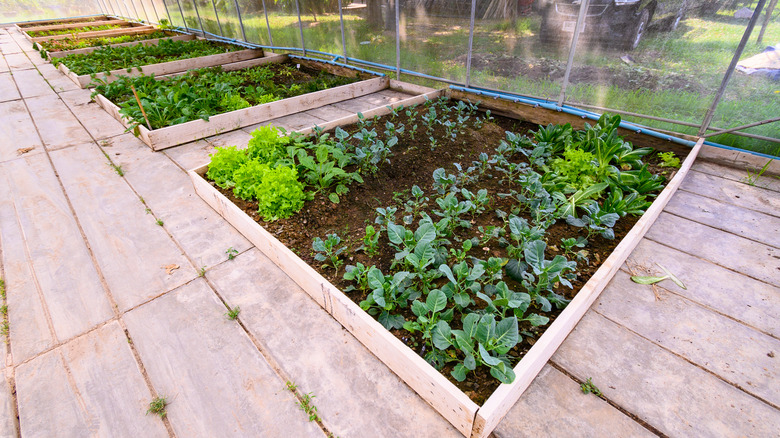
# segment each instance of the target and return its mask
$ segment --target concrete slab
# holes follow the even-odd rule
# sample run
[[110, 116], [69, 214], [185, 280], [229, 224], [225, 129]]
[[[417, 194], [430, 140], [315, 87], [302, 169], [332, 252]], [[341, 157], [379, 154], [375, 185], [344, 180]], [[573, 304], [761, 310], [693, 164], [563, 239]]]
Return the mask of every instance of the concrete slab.
[[780, 288], [774, 287], [766, 283], [743, 276], [733, 271], [644, 238], [629, 257], [629, 263], [632, 267], [637, 265], [652, 268], [653, 275], [662, 272], [655, 264], [660, 263], [675, 273], [686, 285], [687, 291], [672, 285], [668, 287], [675, 293], [737, 320], [772, 336], [780, 337], [780, 327], [777, 323], [780, 318]]
[[196, 264], [198, 269], [204, 266], [209, 267], [227, 260], [226, 250], [231, 247], [242, 253], [253, 245], [225, 221], [196, 194], [189, 177], [166, 156], [152, 150], [130, 133], [111, 139], [112, 146], [103, 148], [116, 163], [121, 165], [125, 173], [125, 177], [158, 218], [163, 220], [167, 229]]
[[124, 317], [129, 332], [154, 386], [160, 394], [169, 396], [171, 402], [167, 409], [169, 420], [177, 436], [285, 436], [296, 437], [323, 436], [322, 431], [299, 409], [293, 396], [285, 388], [285, 383], [270, 367], [238, 324], [224, 317], [226, 309], [203, 279], [198, 279], [185, 286], [127, 313]]
[[22, 50], [15, 42], [11, 41], [12, 42], [0, 42], [0, 51], [4, 54], [9, 54], [20, 53], [23, 51]]
[[[779, 358], [772, 357], [780, 352], [780, 340], [761, 333], [724, 316], [694, 304], [672, 293], [661, 292], [661, 299], [657, 301], [650, 285], [633, 284], [628, 273], [619, 271], [597, 301], [595, 309], [604, 316], [680, 356], [708, 370], [749, 393], [777, 406], [780, 405], [780, 386], [772, 384], [780, 378]], [[677, 286], [663, 284], [672, 290]]]
[[93, 141], [88, 133], [60, 99], [55, 95], [49, 96], [42, 96], [25, 99], [41, 138], [49, 151]]
[[30, 118], [27, 108], [22, 100], [16, 100], [7, 102], [0, 102], [0, 126], [3, 126], [3, 133], [5, 138], [0, 142], [0, 162], [8, 161], [19, 157], [25, 149], [24, 155], [31, 155], [43, 152], [43, 146], [35, 127]]
[[692, 170], [681, 185], [681, 189], [741, 207], [755, 210], [769, 215], [780, 216], [780, 198], [775, 192], [757, 187], [753, 187], [746, 184], [717, 177]]
[[272, 125], [277, 127], [281, 127], [289, 131], [312, 127], [312, 126], [325, 124], [325, 120], [319, 118], [305, 113], [298, 113], [286, 116], [260, 123], [243, 128], [242, 129], [248, 133], [250, 133], [261, 126]]
[[16, 53], [4, 55], [6, 61], [11, 71], [15, 74], [17, 71], [27, 69], [34, 69], [34, 65], [28, 57], [23, 53]]
[[9, 438], [18, 436], [17, 426], [15, 419], [14, 400], [11, 392], [11, 388], [6, 380], [2, 379], [0, 383], [0, 436]]
[[1, 163], [0, 168], [0, 242], [2, 242], [2, 262], [5, 279], [9, 322], [13, 362], [18, 364], [55, 345], [56, 341], [47, 321], [45, 309], [40, 298], [36, 282], [28, 260], [27, 250], [16, 214], [10, 188], [11, 183], [7, 176], [6, 163]]
[[[738, 182], [744, 182], [748, 175], [745, 170], [727, 166], [720, 165], [709, 161], [696, 161], [691, 168], [694, 170], [714, 176], [723, 178]], [[773, 177], [775, 176], [765, 174], [756, 180], [755, 185], [759, 187], [775, 191], [780, 193], [780, 179]], [[756, 173], [761, 168], [756, 169], [754, 168], [750, 171]]]
[[29, 437], [78, 436], [90, 436], [90, 425], [97, 421], [86, 409], [83, 399], [76, 393], [71, 385], [59, 350], [53, 350], [34, 359], [16, 368], [16, 384], [21, 436]]
[[99, 140], [120, 135], [125, 133], [125, 127], [110, 115], [96, 103], [92, 102], [84, 105], [79, 105], [71, 108], [74, 114], [95, 140]]
[[42, 58], [39, 51], [35, 50], [30, 47], [29, 50], [22, 49], [27, 55], [30, 59], [33, 64], [37, 67], [44, 65], [51, 65], [48, 61]]
[[584, 394], [577, 383], [551, 366], [546, 365], [522, 396], [494, 431], [493, 435], [498, 438], [511, 438], [525, 436], [588, 437], [655, 437], [650, 432], [600, 398], [590, 394]]
[[[85, 144], [51, 153], [52, 160], [75, 210], [86, 236], [120, 311], [126, 310], [181, 285], [198, 275], [194, 269], [162, 227], [156, 224], [153, 216], [145, 213], [145, 207], [123, 179], [115, 173], [98, 147], [93, 144]], [[168, 275], [164, 266], [177, 265], [180, 267]]]
[[780, 248], [780, 216], [773, 216], [736, 206], [689, 192], [680, 190], [676, 193], [665, 209], [667, 212], [752, 240], [768, 245]]
[[738, 389], [706, 371], [632, 333], [595, 312], [588, 312], [551, 359], [584, 382], [589, 376], [606, 397], [668, 436], [773, 436], [780, 425], [780, 412]]
[[77, 89], [58, 93], [59, 96], [66, 105], [72, 109], [77, 106], [89, 104], [92, 100], [90, 96], [91, 95], [91, 91], [87, 89]]
[[38, 284], [47, 306], [56, 335], [60, 340], [69, 339], [114, 316], [112, 309], [77, 224], [72, 215], [59, 183], [46, 156], [41, 154], [5, 163], [3, 167], [11, 184], [9, 189], [11, 193]]
[[206, 277], [212, 281], [230, 306], [241, 308], [240, 319], [302, 391], [316, 393], [318, 409], [327, 428], [337, 436], [369, 436], [373, 437], [394, 436], [460, 436], [455, 429], [394, 374], [257, 249], [253, 249], [207, 272]]
[[117, 321], [113, 321], [107, 325], [64, 345], [61, 350], [69, 371], [72, 381], [91, 418], [90, 429], [94, 435], [105, 436], [165, 437], [169, 434], [162, 421], [154, 415], [145, 414], [153, 397], [145, 381], [131, 350], [125, 333]]
[[665, 212], [660, 215], [645, 237], [650, 239], [741, 273], [776, 286], [780, 285], [780, 249], [772, 247], [722, 231]]
[[161, 151], [179, 165], [182, 169], [187, 170], [193, 169], [209, 162], [211, 153], [212, 155], [216, 150], [212, 144], [204, 140], [197, 141], [188, 143]]
[[10, 68], [4, 57], [5, 56], [0, 55], [0, 72], [9, 72], [10, 70]]
[[13, 100], [20, 99], [20, 96], [13, 78], [9, 72], [0, 73], [0, 102], [3, 102]]
[[13, 76], [21, 94], [25, 99], [38, 96], [55, 96], [56, 94], [41, 75], [35, 68], [30, 70], [23, 70], [14, 72]]
[[59, 70], [49, 63], [46, 63], [41, 65], [37, 65], [37, 68], [43, 77], [56, 92], [61, 92], [75, 90], [82, 90], [73, 81], [61, 73]]

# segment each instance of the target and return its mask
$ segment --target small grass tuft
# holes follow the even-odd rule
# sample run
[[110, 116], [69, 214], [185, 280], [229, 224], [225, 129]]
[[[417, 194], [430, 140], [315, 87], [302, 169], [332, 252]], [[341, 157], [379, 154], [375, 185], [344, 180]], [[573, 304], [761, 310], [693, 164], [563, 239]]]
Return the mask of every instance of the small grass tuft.
[[592, 393], [593, 394], [600, 397], [602, 396], [602, 392], [592, 383], [591, 377], [589, 377], [585, 382], [580, 385], [580, 387], [583, 393], [586, 394]]
[[238, 255], [238, 251], [232, 247], [229, 247], [225, 252], [228, 256], [228, 260], [232, 260], [233, 259]]
[[229, 320], [235, 320], [237, 319], [239, 315], [241, 310], [239, 306], [238, 306], [231, 308], [228, 305], [228, 312], [225, 314]]
[[121, 166], [112, 163], [108, 163], [111, 168], [121, 177], [125, 176], [124, 175], [124, 172]]
[[164, 223], [161, 219], [157, 219], [156, 222], [157, 225], [162, 226], [164, 225]]
[[149, 403], [149, 407], [146, 413], [148, 414], [151, 413], [159, 416], [161, 419], [166, 417], [167, 413], [166, 408], [168, 404], [167, 397], [156, 397]]

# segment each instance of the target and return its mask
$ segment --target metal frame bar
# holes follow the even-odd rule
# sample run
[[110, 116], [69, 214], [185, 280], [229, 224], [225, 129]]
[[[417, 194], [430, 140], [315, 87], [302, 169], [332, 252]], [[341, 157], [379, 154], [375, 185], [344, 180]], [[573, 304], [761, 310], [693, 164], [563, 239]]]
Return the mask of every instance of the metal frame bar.
[[114, 14], [118, 17], [122, 17], [123, 15], [123, 13], [120, 7], [119, 6], [119, 0], [114, 0], [114, 1], [116, 5], [116, 11], [118, 11]]
[[151, 22], [147, 11], [144, 4], [143, 0], [139, 0], [140, 5], [141, 3], [143, 13], [144, 13], [147, 22]]
[[[298, 18], [299, 27], [301, 43], [302, 48], [303, 52], [303, 55], [306, 56], [306, 49], [303, 31], [301, 15], [300, 9], [299, 0], [295, 0], [296, 9]], [[267, 16], [267, 11], [266, 13], [266, 18]]]
[[206, 37], [205, 30], [196, 2], [196, 0], [192, 0], [192, 3], [194, 7], [200, 28], [200, 30], [204, 38]]
[[211, 0], [213, 8], [215, 13], [215, 17], [218, 25], [220, 35], [223, 36], [224, 36], [223, 28], [222, 28], [215, 2], [213, 1], [215, 0]]
[[138, 13], [137, 9], [135, 5], [134, 0], [130, 0], [132, 8], [133, 8], [134, 17], [135, 19], [140, 21], [140, 17]]
[[343, 15], [342, 4], [342, 0], [338, 0], [339, 13], [340, 19], [340, 26], [342, 43], [342, 47], [343, 57], [345, 61], [345, 64], [347, 64], [347, 53], [345, 36], [345, 32]]
[[273, 42], [271, 29], [265, 0], [262, 0], [262, 3], [266, 22], [268, 35], [269, 39], [269, 45], [272, 46], [274, 45]]
[[183, 25], [185, 29], [189, 34], [190, 30], [187, 25], [185, 15], [183, 14], [183, 10], [181, 6], [180, 0], [176, 0], [181, 17], [183, 21]]
[[720, 86], [699, 130], [699, 136], [701, 136], [706, 132], [707, 128], [711, 122], [717, 107], [728, 85], [746, 45], [757, 22], [767, 0], [759, 0], [755, 10], [747, 26], [740, 42], [727, 69]]
[[125, 17], [130, 18], [131, 16], [130, 10], [128, 6], [127, 5], [125, 0], [121, 0], [122, 7], [123, 6], [125, 7], [126, 13]]
[[[166, 14], [168, 18], [169, 25], [173, 26], [173, 22], [168, 8], [165, 0], [161, 0], [163, 1], [163, 5], [166, 12]], [[159, 16], [158, 17], [159, 19]]]
[[156, 22], [158, 25], [160, 21], [160, 17], [158, 12], [156, 8], [154, 0], [150, 0], [154, 14], [156, 18]]
[[95, 0], [101, 13], [105, 15], [106, 14], [103, 9], [103, 7], [99, 0]]
[[234, 2], [242, 34], [244, 42], [248, 42], [241, 14], [239, 5], [238, 0], [234, 0]]
[[[763, 125], [780, 121], [780, 117], [774, 117], [776, 118], [769, 119], [762, 121], [736, 127], [727, 129], [720, 130], [702, 135], [702, 137], [710, 137], [722, 134], [731, 133], [735, 131], [740, 131], [752, 127]], [[780, 138], [776, 141], [780, 142]]]
[[400, 81], [401, 71], [401, 62], [400, 39], [400, 0], [394, 0], [395, 18], [396, 47], [396, 79]]
[[472, 0], [471, 6], [470, 17], [469, 37], [466, 67], [466, 77], [465, 86], [470, 88], [471, 70], [473, 48], [473, 44], [475, 25], [476, 4], [476, 0]]
[[561, 92], [557, 104], [559, 107], [563, 105], [565, 101], [565, 95], [573, 65], [576, 49], [582, 29], [589, 2], [589, 0], [582, 0], [573, 35], [566, 69], [562, 84]]

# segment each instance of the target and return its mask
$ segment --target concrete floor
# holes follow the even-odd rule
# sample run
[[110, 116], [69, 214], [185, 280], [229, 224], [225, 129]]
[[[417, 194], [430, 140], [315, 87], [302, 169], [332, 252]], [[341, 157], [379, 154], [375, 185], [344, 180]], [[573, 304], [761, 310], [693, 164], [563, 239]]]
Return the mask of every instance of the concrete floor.
[[[245, 239], [197, 197], [184, 171], [204, 163], [215, 146], [247, 143], [251, 127], [155, 153], [134, 137], [46, 61], [14, 29], [0, 29], [0, 277], [6, 281], [10, 342], [0, 344], [5, 382], [0, 388], [0, 436], [341, 436], [459, 436], [456, 431]], [[780, 180], [764, 177], [755, 188], [742, 183], [746, 166], [760, 167], [764, 162], [749, 155], [706, 148], [678, 193], [602, 295], [497, 429], [495, 436], [777, 436], [780, 425], [780, 323]], [[292, 130], [388, 103], [404, 96], [386, 92], [278, 119], [274, 123]], [[629, 272], [656, 272], [660, 261], [688, 285], [685, 291], [667, 281], [654, 288], [630, 283]], [[295, 382], [299, 394], [311, 394], [322, 423], [310, 422], [287, 387], [286, 382]], [[165, 419], [146, 414], [150, 400], [163, 395], [170, 401]], [[581, 393], [579, 383], [589, 378], [604, 394], [602, 398]], [[226, 319], [226, 306], [242, 308], [237, 322]], [[228, 247], [239, 253], [233, 260], [227, 256]], [[121, 166], [123, 177], [112, 166]]]

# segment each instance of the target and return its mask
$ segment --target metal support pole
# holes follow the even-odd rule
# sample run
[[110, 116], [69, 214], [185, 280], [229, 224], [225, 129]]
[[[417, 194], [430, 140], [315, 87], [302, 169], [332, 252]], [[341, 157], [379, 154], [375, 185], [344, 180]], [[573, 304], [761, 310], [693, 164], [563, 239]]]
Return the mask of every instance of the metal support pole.
[[102, 5], [99, 0], [95, 0], [95, 1], [97, 4], [101, 14], [105, 15], [105, 13], [103, 9]]
[[120, 12], [118, 8], [119, 7], [115, 8], [115, 4], [110, 1], [112, 0], [105, 0], [107, 4], [109, 4], [111, 8], [112, 14], [113, 15], [117, 17], [121, 17], [121, 10]]
[[134, 0], [130, 0], [131, 4], [133, 9], [134, 17], [136, 20], [140, 21], [140, 17], [137, 11], [136, 7], [134, 3]]
[[737, 64], [741, 56], [764, 6], [767, 0], [759, 0], [756, 9], [751, 18], [740, 42], [728, 67], [721, 84], [699, 130], [698, 135], [701, 136], [706, 132], [707, 128], [711, 122], [715, 111], [735, 70]]
[[770, 119], [745, 125], [739, 126], [732, 128], [721, 130], [715, 132], [709, 133], [702, 135], [704, 138], [709, 137], [746, 129], [752, 127], [763, 125], [780, 121], [780, 117], [777, 117]]
[[469, 36], [467, 57], [466, 68], [466, 80], [465, 85], [467, 88], [470, 87], [470, 80], [472, 59], [473, 43], [475, 24], [476, 4], [476, 0], [472, 0], [470, 18], [470, 23]]
[[589, 0], [582, 0], [577, 20], [576, 22], [568, 59], [565, 74], [563, 79], [561, 93], [558, 100], [557, 105], [562, 106], [565, 99], [565, 94], [574, 60], [574, 58], [580, 34], [583, 28], [584, 20], [589, 4]]
[[204, 38], [206, 37], [205, 30], [205, 29], [202, 22], [196, 2], [196, 0], [192, 0], [192, 3], [194, 7], [199, 24], [201, 32]]
[[772, 0], [768, 6], [766, 12], [765, 18], [758, 36], [757, 40], [757, 44], [761, 44], [767, 27], [771, 18], [772, 13], [773, 13], [778, 0]]
[[224, 37], [225, 36], [223, 32], [223, 31], [216, 6], [214, 0], [211, 0], [213, 8], [215, 13], [215, 17], [218, 25], [220, 35]]
[[147, 11], [144, 4], [143, 0], [139, 0], [140, 3], [142, 7], [142, 10], [146, 18], [147, 23], [148, 22], [151, 22]]
[[262, 0], [262, 3], [266, 22], [269, 40], [269, 44], [270, 46], [274, 46], [268, 15], [268, 13], [265, 0]]
[[338, 0], [338, 4], [340, 17], [340, 23], [342, 43], [342, 49], [344, 61], [344, 64], [348, 64], [347, 58], [347, 54], [345, 36], [344, 21], [343, 17], [342, 4], [342, 0]]
[[248, 42], [243, 22], [241, 15], [239, 4], [238, 5], [238, 0], [234, 0], [235, 8], [236, 6], [237, 15], [239, 22], [243, 38], [245, 42]]
[[183, 21], [183, 25], [186, 31], [189, 33], [190, 31], [188, 27], [186, 21], [184, 13], [183, 15], [183, 10], [180, 3], [180, 0], [176, 0], [178, 6], [179, 12], [180, 10], [181, 17]]
[[155, 23], [159, 24], [160, 20], [160, 17], [158, 13], [155, 5], [154, 0], [150, 0], [155, 17]]
[[396, 47], [396, 79], [400, 81], [401, 67], [401, 63], [400, 40], [400, 5], [399, 0], [394, 0], [395, 18]]
[[303, 57], [307, 56], [303, 31], [301, 16], [300, 9], [299, 0], [295, 0], [296, 8], [298, 17], [299, 27], [301, 42], [301, 47], [303, 51]]
[[[168, 21], [169, 25], [173, 26], [173, 22], [168, 8], [165, 0], [161, 0], [163, 1], [163, 5], [166, 12], [167, 18], [168, 16]], [[158, 16], [159, 18], [159, 15]]]
[[125, 17], [130, 18], [131, 16], [130, 10], [125, 1], [126, 0], [122, 0], [121, 3], [122, 6], [124, 6], [125, 11], [124, 13], [126, 14]]
[[116, 11], [115, 15], [118, 17], [122, 17], [122, 13], [123, 14], [121, 9], [119, 6], [119, 0], [114, 0], [116, 7]]

